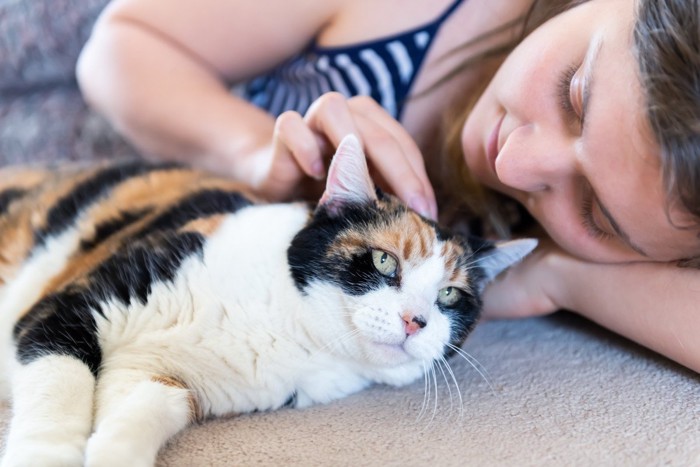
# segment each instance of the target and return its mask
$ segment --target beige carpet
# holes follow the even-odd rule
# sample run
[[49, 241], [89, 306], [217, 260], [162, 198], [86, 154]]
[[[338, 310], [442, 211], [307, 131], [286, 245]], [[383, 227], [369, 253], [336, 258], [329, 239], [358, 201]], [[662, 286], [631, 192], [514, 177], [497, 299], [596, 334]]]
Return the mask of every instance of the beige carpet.
[[402, 389], [379, 386], [334, 403], [303, 410], [285, 410], [211, 421], [184, 432], [160, 453], [158, 466], [366, 466], [570, 466], [621, 466], [700, 465], [700, 377], [570, 314], [513, 322], [494, 322], [481, 324], [463, 347], [487, 370], [487, 381], [465, 361], [454, 357], [451, 362], [461, 390], [462, 404], [452, 382], [451, 395], [441, 373], [437, 373], [438, 395], [436, 404], [433, 389], [423, 411], [424, 391], [423, 381]]

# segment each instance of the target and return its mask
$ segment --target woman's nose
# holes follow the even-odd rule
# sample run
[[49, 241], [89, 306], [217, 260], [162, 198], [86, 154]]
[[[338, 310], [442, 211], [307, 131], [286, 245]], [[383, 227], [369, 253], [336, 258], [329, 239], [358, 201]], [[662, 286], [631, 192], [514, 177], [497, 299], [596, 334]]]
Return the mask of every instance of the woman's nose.
[[548, 131], [545, 127], [534, 124], [525, 124], [513, 128], [508, 134], [504, 135], [505, 139], [495, 163], [496, 172], [501, 183], [517, 190], [528, 192], [547, 190], [570, 181], [577, 173], [576, 143], [569, 138], [556, 135], [556, 131]]

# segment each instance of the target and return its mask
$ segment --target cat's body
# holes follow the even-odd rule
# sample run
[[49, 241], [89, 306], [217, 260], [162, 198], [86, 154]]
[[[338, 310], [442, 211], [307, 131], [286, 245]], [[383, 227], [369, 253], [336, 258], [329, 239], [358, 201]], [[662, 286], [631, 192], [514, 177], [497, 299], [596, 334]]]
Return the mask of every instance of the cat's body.
[[407, 209], [393, 198], [374, 194], [361, 151], [353, 139], [332, 167], [326, 192], [316, 210], [303, 203], [259, 205], [229, 181], [176, 167], [132, 163], [61, 173], [35, 171], [7, 172], [0, 184], [0, 250], [2, 361], [10, 378], [14, 416], [2, 465], [151, 465], [162, 443], [190, 423], [207, 417], [332, 401], [377, 382], [402, 386], [415, 380], [453, 345], [460, 345], [478, 318], [482, 283], [533, 248], [520, 245], [503, 254], [487, 244], [479, 265], [468, 241], [454, 237]]

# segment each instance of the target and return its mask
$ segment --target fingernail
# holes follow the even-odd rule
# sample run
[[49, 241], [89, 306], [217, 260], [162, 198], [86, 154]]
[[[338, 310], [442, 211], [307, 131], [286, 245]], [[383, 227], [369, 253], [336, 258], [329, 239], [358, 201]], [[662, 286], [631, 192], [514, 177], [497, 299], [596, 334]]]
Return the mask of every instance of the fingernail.
[[423, 216], [428, 218], [432, 218], [428, 204], [427, 200], [421, 196], [415, 196], [409, 199], [409, 206]]
[[314, 178], [321, 179], [324, 177], [325, 173], [324, 165], [322, 161], [318, 160], [314, 162], [313, 163], [311, 168], [312, 170]]

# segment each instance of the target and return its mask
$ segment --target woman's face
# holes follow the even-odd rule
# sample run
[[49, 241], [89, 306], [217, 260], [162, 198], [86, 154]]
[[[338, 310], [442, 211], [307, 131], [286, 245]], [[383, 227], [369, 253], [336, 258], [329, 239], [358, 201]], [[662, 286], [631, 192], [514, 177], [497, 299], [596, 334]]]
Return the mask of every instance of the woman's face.
[[682, 229], [677, 226], [689, 225], [692, 220], [679, 209], [668, 209], [662, 181], [658, 147], [648, 126], [633, 44], [634, 0], [591, 0], [556, 17], [538, 29], [510, 54], [478, 102], [463, 128], [462, 141], [467, 165], [479, 181], [518, 200], [530, 211], [558, 244], [578, 256], [597, 261], [672, 260], [695, 256], [700, 250], [696, 229]]

